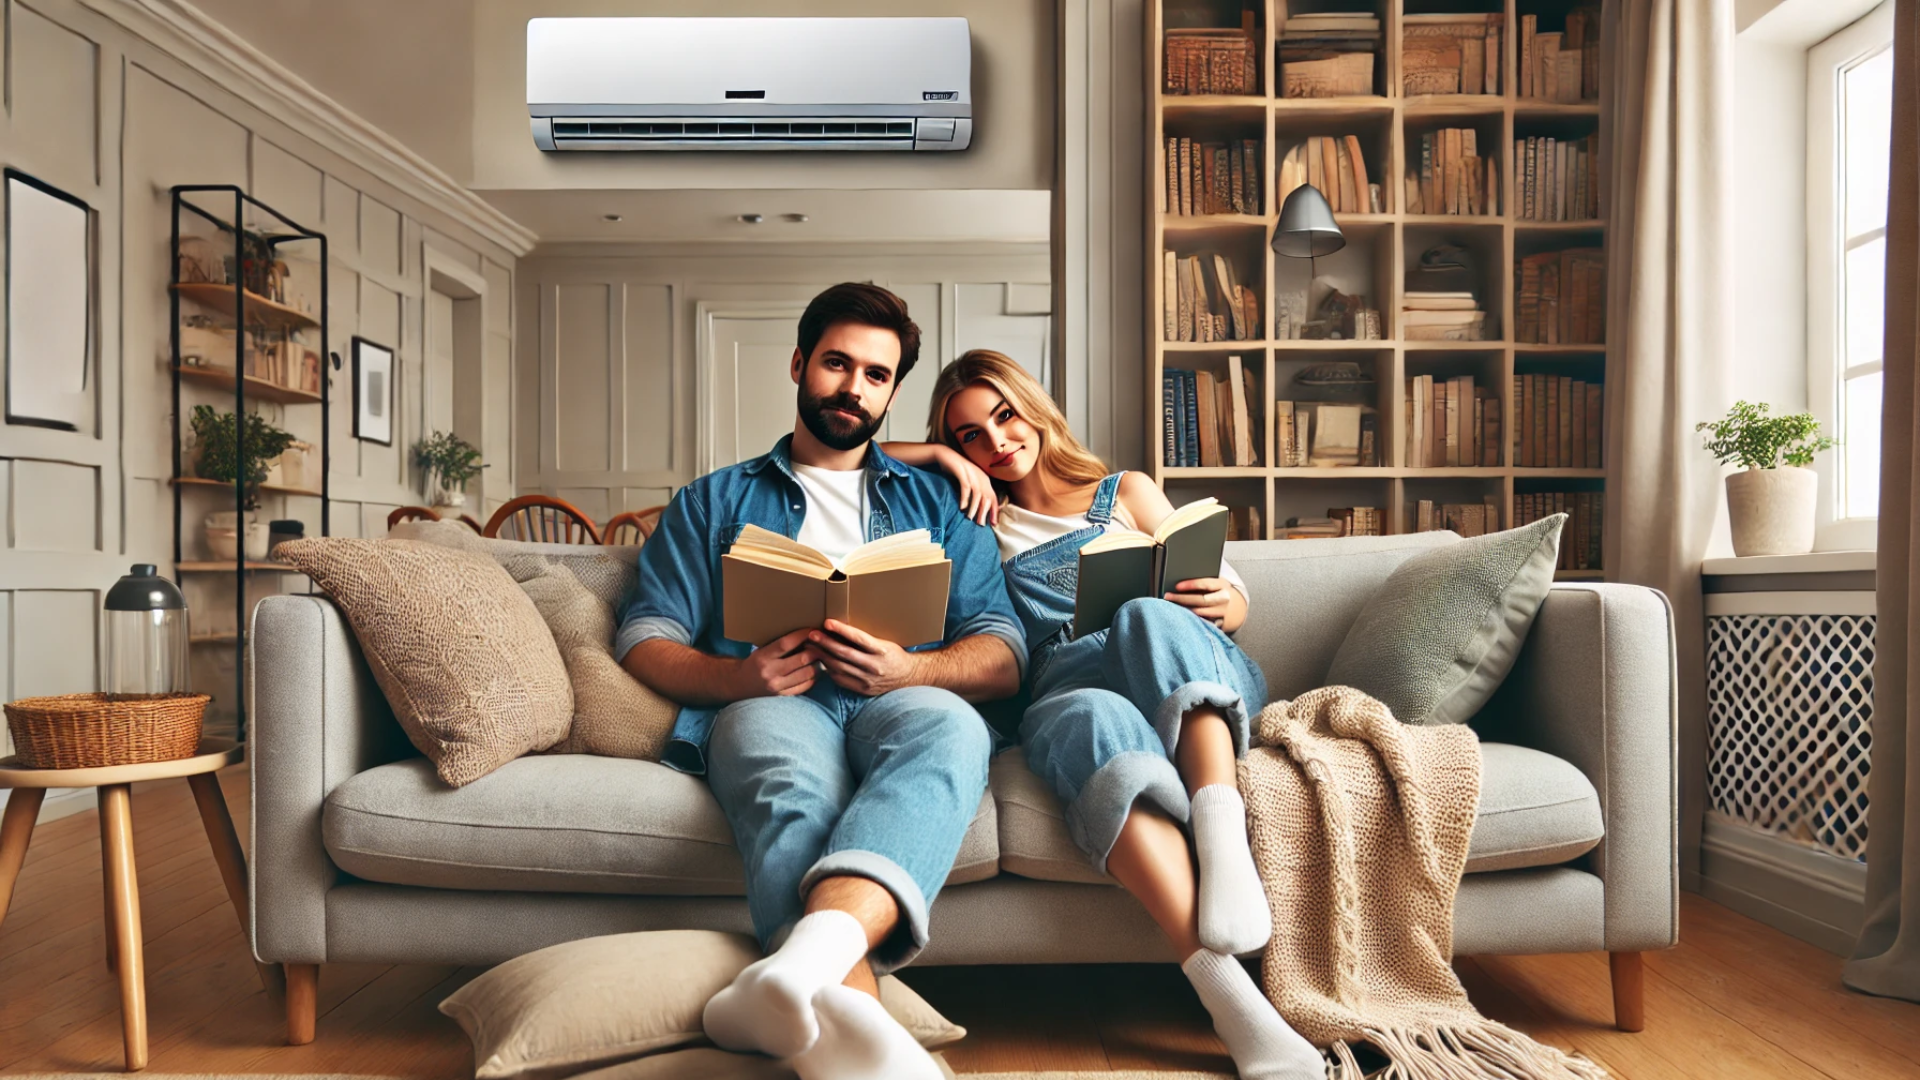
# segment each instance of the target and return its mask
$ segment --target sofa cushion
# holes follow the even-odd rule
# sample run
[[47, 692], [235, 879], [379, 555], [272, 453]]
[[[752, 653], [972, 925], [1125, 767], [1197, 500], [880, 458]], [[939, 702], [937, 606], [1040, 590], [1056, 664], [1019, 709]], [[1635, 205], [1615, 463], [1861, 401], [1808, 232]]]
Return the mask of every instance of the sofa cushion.
[[[430, 762], [417, 758], [380, 766], [349, 778], [328, 797], [323, 812], [323, 839], [329, 855], [343, 871], [369, 881], [436, 888], [657, 895], [743, 895], [743, 867], [727, 821], [704, 781], [652, 762], [581, 755], [525, 756], [462, 788], [450, 789], [436, 780]], [[991, 878], [998, 870], [997, 820], [993, 800], [985, 796], [962, 844], [949, 885]]]
[[[1560, 864], [1595, 848], [1604, 833], [1598, 794], [1587, 777], [1569, 762], [1544, 752], [1508, 744], [1482, 743], [1482, 788], [1465, 871], [1471, 873]], [[1047, 881], [1114, 884], [1112, 879], [1095, 872], [1068, 834], [1061, 799], [1030, 771], [1019, 747], [1001, 752], [992, 763], [991, 790], [999, 804], [1001, 869], [1013, 874]]]

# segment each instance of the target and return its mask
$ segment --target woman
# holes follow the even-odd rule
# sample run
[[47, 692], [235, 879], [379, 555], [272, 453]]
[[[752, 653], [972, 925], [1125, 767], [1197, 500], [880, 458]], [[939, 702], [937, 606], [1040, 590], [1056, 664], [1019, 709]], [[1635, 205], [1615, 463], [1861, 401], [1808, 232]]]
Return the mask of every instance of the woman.
[[[910, 464], [940, 468], [956, 477], [964, 512], [996, 528], [1009, 592], [1028, 638], [1031, 701], [1019, 727], [1029, 766], [1066, 800], [1069, 832], [1094, 865], [1137, 896], [1173, 944], [1243, 1078], [1323, 1078], [1322, 1056], [1281, 1019], [1233, 954], [1263, 947], [1271, 933], [1271, 918], [1250, 852], [1244, 804], [1236, 787], [1236, 758], [1247, 749], [1250, 715], [1265, 703], [1265, 682], [1256, 664], [1227, 636], [1244, 622], [1248, 608], [1244, 585], [1223, 562], [1220, 576], [1179, 582], [1164, 598], [1139, 599], [1122, 606], [1109, 631], [1071, 638], [1078, 551], [1108, 529], [1150, 532], [1174, 509], [1151, 479], [1136, 473], [1112, 473], [1074, 438], [1057, 406], [1028, 372], [1000, 353], [974, 349], [941, 372], [934, 388], [928, 444], [887, 443], [885, 451]], [[1197, 881], [1184, 823], [1190, 822], [1199, 865]]]

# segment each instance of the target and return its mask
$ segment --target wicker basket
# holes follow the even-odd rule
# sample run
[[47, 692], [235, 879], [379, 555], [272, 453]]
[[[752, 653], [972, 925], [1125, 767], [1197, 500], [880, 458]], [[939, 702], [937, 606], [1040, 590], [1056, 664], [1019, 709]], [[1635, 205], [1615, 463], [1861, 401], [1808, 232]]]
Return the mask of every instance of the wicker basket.
[[212, 698], [206, 694], [182, 693], [153, 697], [86, 693], [21, 699], [5, 705], [5, 713], [20, 761], [31, 768], [68, 769], [137, 764], [192, 757], [199, 743], [205, 708]]

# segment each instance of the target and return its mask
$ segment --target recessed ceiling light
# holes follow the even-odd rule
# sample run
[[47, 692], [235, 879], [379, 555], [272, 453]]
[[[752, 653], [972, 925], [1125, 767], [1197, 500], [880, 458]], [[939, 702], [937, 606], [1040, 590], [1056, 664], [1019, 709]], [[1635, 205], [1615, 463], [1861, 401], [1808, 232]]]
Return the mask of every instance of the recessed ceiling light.
[[623, 215], [616, 213], [608, 213], [601, 216], [604, 222], [619, 222], [623, 220]]
[[751, 224], [759, 224], [764, 220], [763, 215], [756, 213], [737, 214], [737, 220], [742, 223]]
[[794, 223], [806, 223], [809, 219], [808, 215], [801, 213], [789, 213], [782, 216], [786, 221]]

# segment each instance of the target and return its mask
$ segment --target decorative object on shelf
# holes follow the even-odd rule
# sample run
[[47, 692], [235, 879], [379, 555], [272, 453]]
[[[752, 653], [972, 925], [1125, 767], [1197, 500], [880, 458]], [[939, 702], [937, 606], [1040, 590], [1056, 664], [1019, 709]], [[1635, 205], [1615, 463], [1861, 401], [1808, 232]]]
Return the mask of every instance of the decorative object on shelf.
[[196, 405], [193, 410], [191, 426], [196, 446], [196, 473], [200, 478], [229, 483], [240, 481], [242, 485], [241, 503], [244, 509], [252, 510], [258, 507], [259, 486], [267, 481], [270, 463], [286, 452], [296, 441], [292, 435], [252, 412], [246, 416], [244, 432], [232, 412], [222, 413], [207, 405]]
[[305, 538], [305, 526], [303, 521], [292, 519], [277, 519], [270, 522], [266, 556], [271, 559], [273, 549], [282, 543]]
[[103, 604], [106, 639], [107, 693], [125, 698], [164, 695], [191, 690], [187, 663], [191, 616], [184, 596], [171, 580], [158, 576], [156, 564], [136, 564], [108, 590]]
[[1165, 93], [1172, 95], [1248, 95], [1260, 93], [1257, 36], [1254, 11], [1244, 9], [1240, 28], [1192, 28], [1170, 29], [1165, 36]]
[[6, 422], [76, 431], [90, 422], [94, 411], [94, 379], [90, 378], [93, 315], [92, 214], [86, 202], [25, 174], [6, 169], [6, 266], [15, 271], [6, 275]]
[[1737, 556], [1800, 554], [1813, 549], [1819, 478], [1810, 467], [1816, 454], [1837, 446], [1837, 440], [1819, 433], [1819, 422], [1809, 413], [1771, 416], [1769, 404], [1737, 401], [1723, 420], [1697, 423], [1696, 430], [1709, 433], [1705, 448], [1724, 464], [1741, 466], [1746, 470], [1725, 477], [1732, 542]]
[[1382, 42], [1380, 18], [1369, 13], [1328, 12], [1290, 16], [1281, 29], [1278, 56], [1282, 68], [1281, 96], [1287, 98], [1314, 98], [1374, 95], [1375, 56]]
[[356, 439], [392, 446], [393, 437], [392, 403], [396, 361], [393, 350], [356, 335], [352, 340], [354, 379], [354, 413], [353, 434]]
[[[455, 510], [465, 505], [466, 485], [488, 466], [480, 461], [481, 451], [457, 435], [436, 430], [432, 435], [417, 441], [414, 447], [414, 463], [425, 472], [434, 507]], [[454, 514], [442, 514], [448, 518]]]
[[313, 463], [314, 444], [296, 439], [270, 465], [265, 483], [273, 486], [306, 491], [316, 491], [318, 487], [317, 469]]
[[238, 560], [243, 543], [247, 561], [264, 561], [271, 546], [269, 526], [257, 521], [254, 513], [248, 511], [243, 518], [239, 511], [219, 511], [207, 515], [204, 526], [204, 536], [213, 559], [222, 562]]
[[1296, 385], [1328, 388], [1339, 390], [1372, 388], [1376, 382], [1374, 375], [1357, 362], [1345, 361], [1335, 361], [1315, 365], [1305, 369], [1293, 378]]

